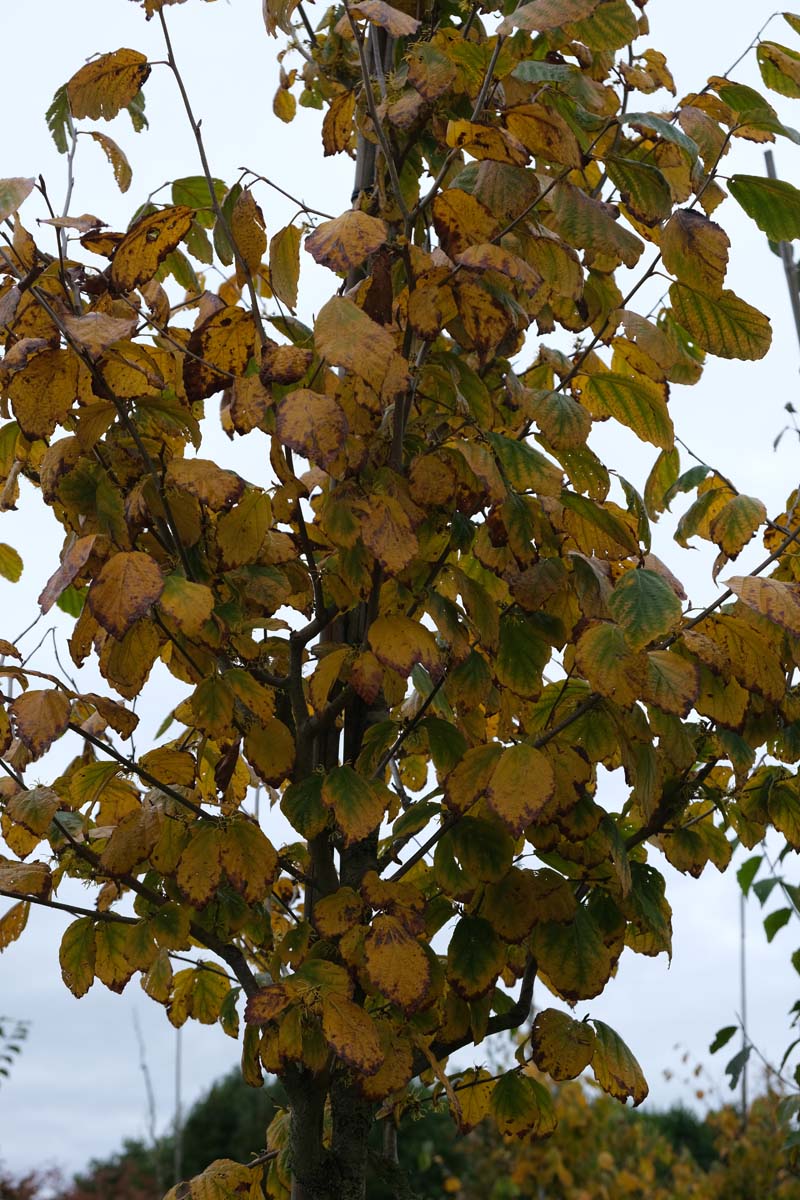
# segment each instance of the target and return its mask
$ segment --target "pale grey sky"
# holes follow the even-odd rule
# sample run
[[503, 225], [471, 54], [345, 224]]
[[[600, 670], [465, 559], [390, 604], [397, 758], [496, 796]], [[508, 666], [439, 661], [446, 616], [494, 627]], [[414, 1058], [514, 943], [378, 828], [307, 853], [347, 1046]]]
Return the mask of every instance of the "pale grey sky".
[[[144, 1029], [162, 1127], [171, 1113], [174, 1033], [163, 1012], [132, 983], [120, 998], [98, 984], [79, 1002], [60, 983], [56, 951], [65, 919], [42, 910], [32, 912], [26, 935], [0, 958], [0, 1012], [32, 1019], [31, 1036], [9, 1082], [0, 1086], [0, 1158], [18, 1170], [54, 1161], [72, 1170], [145, 1129], [145, 1101], [133, 1025], [134, 1009]], [[264, 35], [260, 0], [223, 0], [207, 5], [194, 1], [167, 10], [175, 48], [203, 128], [214, 173], [230, 182], [242, 166], [251, 166], [312, 204], [337, 213], [348, 205], [352, 170], [346, 158], [322, 159], [318, 114], [302, 111], [288, 128], [272, 117], [278, 44]], [[716, 1028], [733, 1021], [738, 1004], [738, 889], [732, 871], [721, 877], [711, 867], [699, 882], [667, 872], [675, 926], [673, 964], [626, 954], [604, 997], [580, 1007], [618, 1027], [643, 1064], [656, 1103], [665, 1103], [682, 1093], [680, 1086], [663, 1081], [664, 1068], [680, 1068], [676, 1042], [702, 1060]], [[761, 364], [710, 363], [702, 383], [694, 389], [674, 389], [671, 404], [677, 430], [697, 453], [724, 468], [742, 490], [761, 496], [775, 512], [798, 480], [798, 446], [789, 438], [774, 455], [771, 441], [784, 423], [783, 404], [798, 397], [798, 351], [781, 269], [758, 232], [729, 201], [718, 214], [734, 243], [729, 286], [772, 316], [775, 348]], [[0, 176], [43, 174], [57, 206], [65, 192], [64, 163], [52, 146], [43, 115], [54, 91], [92, 54], [130, 46], [162, 59], [158, 22], [145, 23], [139, 6], [123, 0], [30, 0], [3, 8], [4, 59], [0, 88], [4, 125]], [[164, 67], [155, 67], [146, 88], [150, 132], [135, 136], [126, 116], [102, 129], [118, 139], [135, 169], [131, 192], [121, 198], [99, 147], [82, 138], [72, 212], [92, 211], [115, 227], [124, 226], [136, 204], [163, 182], [200, 170], [173, 83]], [[773, 10], [765, 0], [734, 6], [714, 0], [650, 0], [651, 44], [666, 52], [681, 94], [728, 68]], [[752, 902], [748, 913], [751, 1034], [769, 1056], [778, 1058], [788, 1039], [787, 1011], [800, 991], [788, 958], [798, 936], [795, 922], [768, 947]], [[54, 525], [27, 489], [19, 513], [4, 514], [0, 538], [21, 550], [27, 567], [20, 585], [0, 584], [0, 636], [11, 637], [26, 625], [60, 544]], [[184, 1038], [184, 1089], [187, 1102], [238, 1059], [238, 1047], [219, 1031], [190, 1025]], [[658, 550], [683, 579], [695, 603], [713, 598], [707, 554], [678, 550], [663, 528]], [[640, 485], [654, 457], [631, 435], [605, 427], [592, 443]], [[253, 479], [263, 478], [266, 442], [231, 444], [215, 435], [213, 445]], [[318, 308], [336, 282], [306, 260], [301, 304], [307, 315]], [[271, 234], [293, 217], [295, 207], [265, 189], [260, 198]], [[763, 173], [761, 149], [738, 142], [728, 169]], [[783, 140], [775, 149], [780, 173], [796, 183], [800, 177], [798, 149]], [[788, 124], [800, 126], [800, 103], [775, 101]], [[154, 729], [170, 702], [162, 693], [143, 724]], [[778, 17], [769, 33], [792, 46], [798, 40]], [[753, 56], [734, 75], [759, 87]], [[24, 643], [29, 650], [51, 622], [48, 617]], [[27, 222], [40, 215], [32, 198], [22, 213]], [[721, 1080], [724, 1055], [710, 1062], [711, 1073]]]

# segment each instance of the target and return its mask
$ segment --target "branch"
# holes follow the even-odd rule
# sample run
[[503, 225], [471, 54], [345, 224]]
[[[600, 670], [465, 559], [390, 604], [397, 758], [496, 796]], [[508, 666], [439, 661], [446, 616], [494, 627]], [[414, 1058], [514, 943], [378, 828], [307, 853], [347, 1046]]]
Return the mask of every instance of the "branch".
[[31, 903], [54, 910], [62, 911], [76, 917], [89, 917], [101, 921], [129, 924], [139, 924], [138, 918], [129, 917], [109, 911], [101, 911], [64, 903], [31, 895], [22, 895], [0, 888], [0, 895], [21, 902]]
[[160, 781], [148, 771], [118, 752], [112, 745], [104, 742], [74, 722], [69, 721], [68, 728], [116, 761], [128, 771], [162, 792], [201, 818], [210, 819], [208, 814], [199, 806], [195, 804], [169, 785]]
[[[488, 1021], [484, 1037], [518, 1028], [526, 1022], [530, 1015], [534, 984], [538, 968], [535, 958], [530, 954], [527, 959], [521, 982], [520, 994], [511, 1008], [505, 1014], [497, 1014]], [[461, 1037], [449, 1042], [436, 1042], [431, 1045], [430, 1052], [436, 1059], [441, 1060], [467, 1045], [471, 1044], [473, 1040], [471, 1030]], [[414, 1060], [414, 1075], [418, 1074], [428, 1066], [428, 1059], [419, 1054]]]

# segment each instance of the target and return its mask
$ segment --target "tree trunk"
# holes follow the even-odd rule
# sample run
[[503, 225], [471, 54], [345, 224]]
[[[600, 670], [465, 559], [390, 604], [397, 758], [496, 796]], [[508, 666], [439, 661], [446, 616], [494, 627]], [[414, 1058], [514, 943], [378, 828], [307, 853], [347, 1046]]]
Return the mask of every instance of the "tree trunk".
[[323, 1144], [325, 1107], [328, 1091], [324, 1080], [298, 1068], [285, 1082], [290, 1101], [290, 1137], [292, 1176], [291, 1200], [366, 1200], [367, 1144], [374, 1117], [374, 1105], [362, 1098], [343, 1074], [335, 1075], [329, 1088], [331, 1119], [330, 1148]]

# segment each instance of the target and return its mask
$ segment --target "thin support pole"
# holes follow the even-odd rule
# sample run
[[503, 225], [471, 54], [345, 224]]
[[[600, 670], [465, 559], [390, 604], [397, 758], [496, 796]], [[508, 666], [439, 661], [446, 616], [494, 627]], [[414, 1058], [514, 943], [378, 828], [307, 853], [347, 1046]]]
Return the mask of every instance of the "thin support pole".
[[[783, 241], [778, 244], [778, 251], [783, 264], [798, 341], [800, 345], [800, 291], [798, 275], [798, 265], [795, 261], [791, 243]], [[772, 181], [777, 179], [773, 153], [771, 149], [766, 149], [765, 156], [767, 175]]]

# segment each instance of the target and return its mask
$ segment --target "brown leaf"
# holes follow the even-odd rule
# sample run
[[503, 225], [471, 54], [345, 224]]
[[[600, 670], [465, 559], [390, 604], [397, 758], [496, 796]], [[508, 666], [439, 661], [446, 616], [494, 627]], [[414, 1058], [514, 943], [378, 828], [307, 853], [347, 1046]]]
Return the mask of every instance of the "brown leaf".
[[383, 0], [359, 0], [359, 2], [350, 5], [350, 10], [362, 15], [371, 23], [385, 29], [393, 37], [397, 38], [413, 35], [420, 27], [420, 22], [406, 13], [388, 4]]
[[160, 597], [164, 585], [161, 571], [156, 561], [142, 551], [116, 553], [106, 562], [90, 587], [87, 600], [92, 613], [100, 624], [118, 640], [123, 638], [128, 631], [151, 607]]
[[306, 389], [299, 389], [289, 393], [278, 405], [276, 417], [276, 430], [282, 442], [309, 460], [326, 468], [342, 451], [347, 433], [347, 422], [344, 412], [333, 397]]
[[71, 704], [69, 696], [57, 689], [29, 690], [18, 697], [9, 708], [15, 723], [17, 734], [23, 743], [31, 752], [35, 758], [39, 758], [66, 729], [70, 718]]
[[74, 582], [88, 561], [98, 538], [98, 534], [90, 534], [76, 539], [72, 536], [66, 549], [63, 554], [59, 568], [53, 573], [39, 597], [39, 603], [43, 614], [47, 613], [64, 590]]

